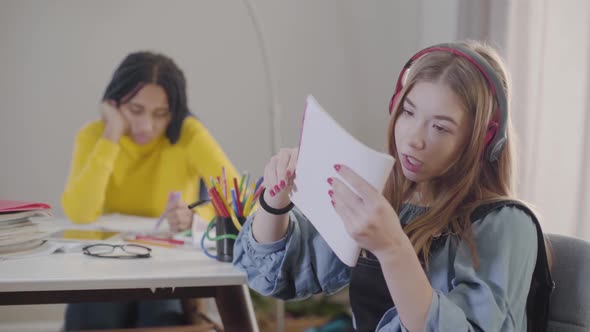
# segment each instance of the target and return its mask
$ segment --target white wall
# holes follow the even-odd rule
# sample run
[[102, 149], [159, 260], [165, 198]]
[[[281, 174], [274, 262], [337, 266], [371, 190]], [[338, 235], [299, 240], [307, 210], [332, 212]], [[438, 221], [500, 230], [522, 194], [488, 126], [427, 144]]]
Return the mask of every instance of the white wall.
[[0, 197], [39, 200], [51, 203], [57, 213], [61, 213], [59, 199], [68, 170], [71, 150], [76, 131], [84, 123], [98, 118], [97, 104], [114, 69], [129, 51], [147, 49], [164, 52], [175, 59], [187, 76], [189, 101], [192, 110], [203, 120], [239, 168], [258, 172], [271, 151], [268, 128], [270, 123], [266, 115], [269, 107], [260, 54], [251, 22], [241, 2], [205, 1], [170, 1], [164, 6], [158, 1], [117, 1], [85, 2], [67, 0], [46, 2], [32, 1], [3, 1], [0, 13], [0, 73], [0, 98], [2, 102], [0, 140], [3, 161], [0, 185]]
[[[202, 119], [240, 169], [260, 173], [273, 148], [269, 114], [273, 108], [280, 113], [277, 145], [290, 146], [297, 143], [305, 95], [312, 93], [336, 119], [367, 144], [384, 148], [384, 132], [373, 128], [385, 129], [388, 102], [398, 70], [405, 59], [420, 43], [419, 5], [413, 2], [297, 1], [168, 1], [117, 1], [85, 2], [66, 0], [48, 2], [4, 0], [0, 4], [0, 98], [2, 102], [0, 140], [3, 161], [0, 182], [0, 197], [46, 201], [52, 204], [57, 214], [61, 214], [59, 198], [68, 170], [71, 150], [77, 129], [87, 122], [97, 119], [97, 104], [115, 67], [128, 52], [143, 49], [160, 51], [174, 58], [187, 76], [191, 109]], [[264, 57], [247, 6], [250, 2], [261, 29], [268, 57]], [[270, 71], [272, 90], [265, 71]]]
[[582, 0], [571, 1], [548, 0], [541, 2], [530, 0], [514, 2], [509, 7], [508, 62], [513, 73], [514, 86], [513, 112], [521, 142], [521, 179], [520, 194], [535, 205], [541, 214], [543, 227], [546, 232], [590, 239], [590, 185], [590, 136], [587, 129], [590, 124], [590, 3]]

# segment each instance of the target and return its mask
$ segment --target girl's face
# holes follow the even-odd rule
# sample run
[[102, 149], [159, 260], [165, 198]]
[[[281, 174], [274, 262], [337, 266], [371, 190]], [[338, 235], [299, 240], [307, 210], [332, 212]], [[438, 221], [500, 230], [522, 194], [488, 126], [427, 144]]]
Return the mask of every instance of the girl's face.
[[161, 86], [154, 84], [146, 84], [127, 102], [121, 105], [122, 112], [129, 125], [130, 130], [129, 135], [136, 144], [143, 145], [148, 143], [164, 134], [171, 119], [171, 112], [169, 109], [167, 96], [164, 90]]
[[404, 176], [411, 181], [418, 183], [427, 182], [445, 173], [459, 157], [464, 148], [471, 129], [470, 118], [462, 106], [459, 99], [446, 84], [438, 82], [417, 82], [405, 97], [402, 108], [394, 128], [394, 134], [398, 156], [396, 156], [401, 164]]

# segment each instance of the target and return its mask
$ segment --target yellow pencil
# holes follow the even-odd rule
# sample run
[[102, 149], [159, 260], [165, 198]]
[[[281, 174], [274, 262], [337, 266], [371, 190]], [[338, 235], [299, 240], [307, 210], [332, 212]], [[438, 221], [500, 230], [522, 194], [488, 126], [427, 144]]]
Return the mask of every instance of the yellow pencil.
[[251, 208], [251, 204], [253, 199], [254, 193], [255, 184], [253, 183], [252, 182], [251, 189], [252, 189], [245, 203], [245, 207], [244, 216], [248, 216], [250, 212]]
[[239, 232], [241, 230], [241, 226], [237, 218], [233, 209], [229, 209], [230, 211], [230, 216], [234, 225]]
[[245, 205], [244, 216], [248, 216], [250, 212], [250, 207], [253, 195], [249, 195], [247, 199]]

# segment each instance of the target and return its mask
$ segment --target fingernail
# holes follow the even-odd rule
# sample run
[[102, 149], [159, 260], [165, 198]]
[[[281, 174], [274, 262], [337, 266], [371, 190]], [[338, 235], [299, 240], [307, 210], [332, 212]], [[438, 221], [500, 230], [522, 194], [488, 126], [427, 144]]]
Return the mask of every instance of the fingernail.
[[341, 169], [341, 165], [339, 164], [335, 164], [334, 167], [335, 170], [338, 171]]
[[332, 191], [334, 190], [329, 190], [328, 193], [330, 197], [333, 197], [334, 192]]
[[288, 177], [292, 176], [291, 175], [291, 171], [289, 170], [287, 170], [286, 175]]
[[281, 180], [280, 185], [281, 188], [285, 188], [286, 184], [284, 180]]
[[331, 186], [333, 182], [333, 180], [331, 177], [327, 179], [327, 181]]
[[270, 192], [271, 197], [274, 197], [275, 195], [275, 193], [272, 189]]
[[276, 185], [274, 186], [274, 190], [277, 194], [280, 190], [280, 189], [278, 185]]

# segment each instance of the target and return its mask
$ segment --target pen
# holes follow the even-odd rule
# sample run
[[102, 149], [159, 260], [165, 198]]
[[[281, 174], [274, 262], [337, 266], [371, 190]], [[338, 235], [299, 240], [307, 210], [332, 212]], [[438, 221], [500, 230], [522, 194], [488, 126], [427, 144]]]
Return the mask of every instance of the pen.
[[[193, 210], [192, 209], [201, 205], [209, 202], [211, 200], [205, 199], [203, 200], [199, 200], [195, 202], [190, 204], [187, 206], [189, 210]], [[158, 230], [158, 229], [165, 218], [166, 212], [167, 211], [165, 211], [158, 220], [155, 226], [154, 230]], [[179, 198], [180, 200], [180, 192], [174, 192], [173, 195], [172, 199], [175, 203]]]
[[205, 200], [200, 200], [190, 204], [187, 206], [189, 210], [190, 210], [203, 204], [210, 202], [210, 200], [208, 199], [203, 199]]
[[[154, 226], [154, 231], [157, 231], [164, 219], [167, 211], [164, 211], [164, 212], [161, 216], [156, 223], [155, 228]], [[173, 203], [175, 203], [180, 199], [181, 195], [181, 193], [179, 192], [174, 192], [170, 195], [172, 195], [171, 199]]]

